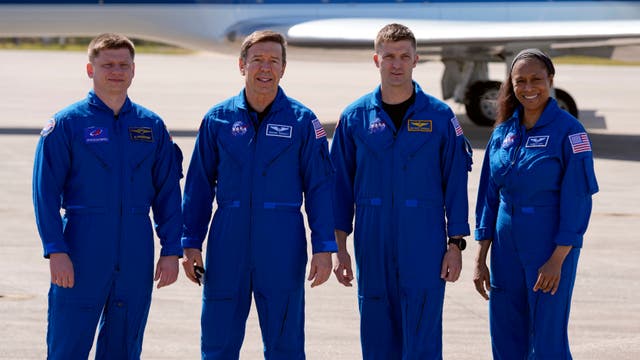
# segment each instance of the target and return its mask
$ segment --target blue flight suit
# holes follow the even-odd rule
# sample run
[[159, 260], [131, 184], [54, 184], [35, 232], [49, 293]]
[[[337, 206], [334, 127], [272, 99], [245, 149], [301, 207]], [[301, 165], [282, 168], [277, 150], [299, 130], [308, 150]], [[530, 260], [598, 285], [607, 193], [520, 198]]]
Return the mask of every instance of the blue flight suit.
[[304, 359], [304, 284], [307, 259], [307, 246], [304, 222], [300, 209], [304, 194], [305, 207], [311, 232], [312, 253], [336, 251], [331, 198], [334, 170], [329, 158], [325, 132], [314, 114], [302, 104], [286, 96], [281, 87], [266, 116], [259, 124], [255, 112], [250, 111], [243, 92], [213, 107], [205, 116], [200, 127], [186, 181], [183, 204], [184, 220], [183, 247], [201, 249], [211, 217], [213, 200], [217, 199], [217, 207], [208, 235], [204, 281], [201, 348], [203, 359], [238, 359], [253, 292], [258, 312], [266, 359]]
[[181, 154], [172, 142], [163, 122], [157, 115], [127, 99], [117, 117], [91, 90], [86, 99], [69, 106], [55, 115], [43, 131], [36, 150], [33, 178], [33, 199], [37, 224], [44, 247], [44, 256], [59, 252], [68, 253], [74, 267], [75, 285], [70, 289], [51, 284], [49, 295], [48, 328], [47, 339], [49, 359], [86, 359], [91, 349], [96, 327], [100, 321], [96, 359], [139, 359], [152, 291], [154, 272], [154, 236], [148, 210], [152, 207], [157, 235], [160, 239], [162, 256], [181, 255], [180, 238], [182, 221], [180, 203]]
[[454, 114], [446, 104], [423, 92], [416, 82], [415, 86], [416, 100], [407, 111], [401, 129], [396, 130], [393, 122], [382, 108], [380, 87], [351, 104], [343, 112], [335, 133], [331, 149], [331, 157], [337, 172], [334, 199], [336, 229], [351, 233], [355, 211], [354, 242], [361, 323], [361, 344], [364, 359], [438, 359], [442, 357], [442, 313], [445, 283], [440, 277], [442, 260], [447, 248], [447, 235], [469, 235], [467, 185], [468, 171], [471, 167], [471, 151]]
[[[567, 331], [571, 298], [579, 255], [592, 207], [591, 196], [599, 190], [594, 172], [591, 146], [584, 128], [574, 117], [559, 108], [555, 99], [551, 98], [534, 127], [527, 130], [520, 123], [520, 108], [508, 120], [496, 127], [487, 146], [478, 193], [475, 236], [477, 240], [491, 240], [491, 261], [490, 326], [494, 359], [571, 359]], [[538, 270], [550, 257], [557, 244], [574, 246], [563, 263], [559, 288], [555, 295], [532, 290], [538, 278]]]

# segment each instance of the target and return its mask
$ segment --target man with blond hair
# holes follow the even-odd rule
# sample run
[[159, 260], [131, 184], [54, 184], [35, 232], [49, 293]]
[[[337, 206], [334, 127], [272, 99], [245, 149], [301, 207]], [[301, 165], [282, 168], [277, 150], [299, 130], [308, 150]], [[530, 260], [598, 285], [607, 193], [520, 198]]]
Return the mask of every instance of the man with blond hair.
[[[85, 99], [69, 106], [53, 116], [42, 130], [36, 151], [33, 178], [33, 199], [37, 224], [44, 248], [44, 256], [49, 259], [51, 278], [49, 297], [47, 342], [49, 359], [87, 359], [99, 323], [96, 353], [96, 359], [140, 359], [143, 335], [149, 310], [154, 279], [159, 289], [176, 281], [178, 273], [178, 259], [182, 252], [180, 245], [181, 221], [180, 197], [181, 154], [171, 139], [162, 120], [156, 114], [130, 101], [127, 92], [134, 76], [134, 44], [125, 36], [110, 33], [97, 36], [89, 43], [86, 73], [93, 82], [93, 88]], [[149, 216], [150, 208], [153, 212], [156, 232], [162, 246], [154, 275], [154, 245], [153, 228]]]
[[457, 281], [461, 270], [461, 252], [465, 246], [464, 236], [469, 234], [467, 192], [467, 173], [471, 165], [471, 159], [462, 130], [454, 114], [446, 104], [425, 93], [412, 78], [412, 73], [417, 64], [416, 40], [410, 29], [400, 24], [388, 24], [380, 30], [375, 41], [373, 60], [380, 73], [381, 83], [374, 91], [358, 99], [343, 111], [333, 139], [331, 154], [336, 170], [334, 208], [338, 249], [335, 273], [339, 282], [350, 287], [353, 276], [350, 256], [346, 247], [347, 235], [353, 231], [356, 263], [358, 267], [358, 295], [361, 320], [361, 344], [364, 359], [442, 359], [442, 314], [445, 283]]

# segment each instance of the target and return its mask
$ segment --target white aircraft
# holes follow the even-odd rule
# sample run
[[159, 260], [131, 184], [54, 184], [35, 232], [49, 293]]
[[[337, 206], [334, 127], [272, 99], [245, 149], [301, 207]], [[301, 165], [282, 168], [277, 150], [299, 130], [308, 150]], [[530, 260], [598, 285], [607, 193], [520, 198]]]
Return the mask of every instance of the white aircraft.
[[[377, 31], [386, 23], [399, 22], [410, 27], [416, 35], [421, 55], [436, 56], [446, 65], [442, 80], [442, 96], [464, 104], [469, 118], [477, 124], [491, 125], [495, 115], [495, 100], [500, 83], [488, 78], [488, 62], [503, 61], [509, 63], [517, 51], [529, 47], [539, 47], [554, 56], [572, 53], [608, 56], [621, 41], [640, 43], [640, 1], [580, 0], [526, 0], [506, 1], [484, 0], [62, 0], [55, 1], [35, 0], [20, 1], [0, 0], [0, 37], [47, 36], [93, 36], [101, 32], [119, 32], [135, 38], [160, 41], [194, 49], [220, 51], [257, 29], [272, 29], [284, 32], [290, 45], [323, 48], [356, 48], [371, 49]], [[575, 101], [566, 91], [555, 89], [556, 98], [565, 109], [577, 116], [578, 110]]]

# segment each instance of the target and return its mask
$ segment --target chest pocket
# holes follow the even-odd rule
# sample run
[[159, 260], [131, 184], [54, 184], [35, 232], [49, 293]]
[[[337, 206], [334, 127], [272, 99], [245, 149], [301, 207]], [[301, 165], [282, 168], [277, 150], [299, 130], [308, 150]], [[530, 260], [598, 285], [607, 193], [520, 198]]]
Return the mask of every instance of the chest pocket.
[[[298, 163], [298, 154], [290, 151], [293, 147], [295, 137], [299, 136], [292, 125], [265, 124], [266, 126], [261, 130], [266, 132], [260, 138], [256, 154], [256, 159], [260, 159], [260, 162], [267, 170], [275, 166], [277, 169], [279, 161], [284, 159], [287, 164]], [[281, 133], [276, 133], [273, 129], [275, 127], [279, 128]]]
[[132, 169], [134, 173], [139, 170], [143, 168], [147, 168], [151, 169], [152, 164], [155, 157], [156, 143], [150, 142], [144, 142], [134, 141], [128, 140], [129, 151], [126, 152], [130, 155], [129, 161]]
[[376, 125], [366, 128], [357, 130], [356, 134], [356, 140], [364, 145], [364, 147], [357, 146], [358, 151], [365, 150], [367, 155], [373, 154], [377, 160], [382, 159], [384, 154], [393, 146], [394, 139], [391, 129], [385, 126], [381, 129], [381, 125], [375, 126]]

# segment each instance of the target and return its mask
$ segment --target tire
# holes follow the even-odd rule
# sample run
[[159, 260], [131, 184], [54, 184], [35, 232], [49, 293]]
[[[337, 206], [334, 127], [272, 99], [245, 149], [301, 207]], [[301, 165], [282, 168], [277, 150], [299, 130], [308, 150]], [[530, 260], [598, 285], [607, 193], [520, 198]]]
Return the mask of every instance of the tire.
[[465, 107], [467, 115], [472, 122], [480, 126], [491, 126], [495, 123], [495, 119], [497, 114], [497, 104], [496, 102], [501, 84], [501, 82], [495, 81], [479, 81], [472, 84], [467, 91], [465, 103]]
[[557, 101], [560, 108], [568, 112], [576, 118], [578, 118], [578, 110], [577, 105], [571, 95], [567, 92], [561, 89], [555, 88], [555, 96]]

